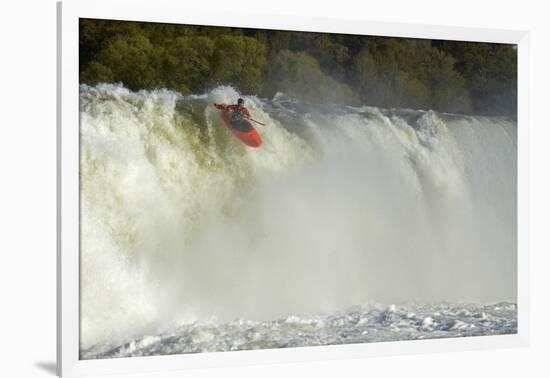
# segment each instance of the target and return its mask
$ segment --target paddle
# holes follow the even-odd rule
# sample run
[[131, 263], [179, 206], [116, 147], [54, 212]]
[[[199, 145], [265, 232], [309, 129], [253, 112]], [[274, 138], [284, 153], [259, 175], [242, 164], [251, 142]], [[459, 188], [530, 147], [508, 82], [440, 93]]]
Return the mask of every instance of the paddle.
[[267, 125], [263, 123], [253, 119], [249, 117], [247, 117], [247, 119], [254, 122], [259, 124], [263, 126], [265, 126]]

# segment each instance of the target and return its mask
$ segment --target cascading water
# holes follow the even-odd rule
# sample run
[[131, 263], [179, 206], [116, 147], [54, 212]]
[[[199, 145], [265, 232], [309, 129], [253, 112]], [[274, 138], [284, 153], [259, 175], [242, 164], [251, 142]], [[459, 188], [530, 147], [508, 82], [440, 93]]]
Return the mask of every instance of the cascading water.
[[[310, 106], [280, 94], [270, 101], [253, 97], [244, 98], [254, 117], [268, 126], [257, 126], [265, 145], [257, 149], [247, 148], [226, 131], [212, 102], [234, 102], [240, 95], [230, 87], [219, 87], [204, 95], [185, 96], [166, 90], [133, 92], [114, 84], [80, 87], [81, 120], [81, 354], [90, 359], [123, 344], [113, 355], [131, 355], [138, 348], [125, 342], [206, 321], [224, 325], [237, 318], [253, 322], [275, 322], [295, 315], [299, 319], [325, 316], [322, 324], [353, 306], [372, 304], [494, 303], [507, 301], [504, 332], [513, 332], [516, 295], [516, 171], [516, 122], [510, 119], [448, 115], [430, 111], [386, 110], [370, 107]], [[207, 340], [204, 348], [186, 350], [193, 342], [183, 342], [175, 352], [242, 349], [247, 347], [214, 345]], [[261, 347], [315, 345], [324, 341], [277, 343], [272, 340]], [[138, 341], [143, 348], [161, 342], [163, 338]], [[424, 331], [429, 317], [425, 315], [417, 324]], [[144, 354], [170, 353], [157, 348]], [[375, 310], [361, 312], [367, 317]], [[448, 329], [464, 329], [451, 324]]]

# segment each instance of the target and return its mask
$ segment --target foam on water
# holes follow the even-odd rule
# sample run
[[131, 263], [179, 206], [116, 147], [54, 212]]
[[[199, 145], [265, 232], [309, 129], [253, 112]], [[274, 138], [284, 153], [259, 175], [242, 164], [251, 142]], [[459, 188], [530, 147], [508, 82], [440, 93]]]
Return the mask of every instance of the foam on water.
[[424, 305], [356, 307], [329, 315], [323, 314], [306, 318], [295, 316], [269, 321], [251, 321], [237, 320], [225, 323], [205, 322], [197, 322], [180, 326], [157, 336], [147, 336], [129, 341], [120, 345], [103, 345], [83, 351], [81, 357], [85, 359], [126, 357], [262, 349], [396, 341], [511, 334], [517, 333], [517, 307], [507, 302], [493, 305], [469, 305], [453, 306], [448, 304]]

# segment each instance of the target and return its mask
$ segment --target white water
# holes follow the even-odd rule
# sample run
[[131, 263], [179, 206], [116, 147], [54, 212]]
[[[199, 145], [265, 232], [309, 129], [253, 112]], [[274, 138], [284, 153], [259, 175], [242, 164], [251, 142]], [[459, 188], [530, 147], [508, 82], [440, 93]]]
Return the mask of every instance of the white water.
[[231, 88], [221, 87], [205, 95], [184, 97], [169, 91], [133, 93], [119, 86], [81, 86], [81, 348], [104, 343], [115, 344], [197, 320], [216, 319], [227, 321], [236, 318], [263, 320], [342, 311], [350, 306], [368, 303], [427, 302], [479, 302], [516, 301], [516, 124], [501, 118], [463, 117], [411, 111], [384, 111], [376, 108], [308, 107], [278, 95], [273, 101], [245, 98], [254, 117], [269, 126], [257, 126], [265, 144], [259, 149], [246, 148], [223, 128], [212, 102], [233, 102], [239, 95]]
[[81, 359], [95, 359], [193, 353], [197, 353], [328, 345], [365, 343], [459, 337], [513, 334], [517, 332], [517, 305], [508, 303], [501, 303], [489, 305], [452, 305], [444, 304], [395, 306], [355, 306], [344, 311], [303, 317], [291, 316], [286, 318], [266, 321], [255, 321], [239, 319], [228, 322], [201, 321], [182, 325], [161, 333], [139, 337], [116, 345], [97, 345], [81, 352]]

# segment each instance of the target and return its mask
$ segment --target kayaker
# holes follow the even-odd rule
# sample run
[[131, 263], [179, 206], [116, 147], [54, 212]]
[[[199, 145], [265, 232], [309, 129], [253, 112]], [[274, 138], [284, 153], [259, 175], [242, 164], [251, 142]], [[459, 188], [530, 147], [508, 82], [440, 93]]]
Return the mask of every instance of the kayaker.
[[244, 99], [239, 98], [236, 104], [219, 104], [215, 103], [213, 104], [217, 109], [221, 110], [221, 118], [225, 127], [230, 130], [233, 135], [234, 136], [239, 139], [248, 146], [253, 147], [258, 147], [262, 145], [262, 141], [258, 133], [251, 123], [252, 122], [265, 126], [265, 124], [251, 118], [250, 112], [244, 105]]
[[224, 104], [219, 104], [215, 103], [214, 106], [220, 110], [224, 110], [231, 111], [231, 122], [237, 122], [244, 118], [249, 119], [251, 116], [250, 112], [244, 105], [244, 101], [242, 98], [238, 98], [237, 104], [230, 104], [232, 105]]

